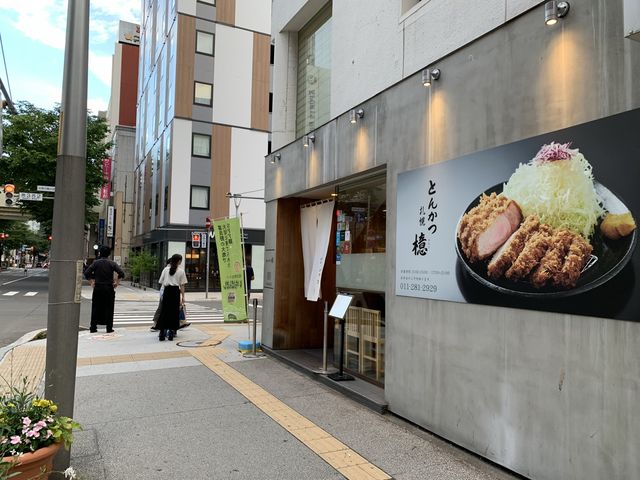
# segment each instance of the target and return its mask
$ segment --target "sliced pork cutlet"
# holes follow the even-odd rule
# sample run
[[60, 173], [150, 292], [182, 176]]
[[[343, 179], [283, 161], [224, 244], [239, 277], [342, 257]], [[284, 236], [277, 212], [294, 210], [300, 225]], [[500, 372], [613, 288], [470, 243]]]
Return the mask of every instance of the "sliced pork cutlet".
[[593, 248], [581, 235], [576, 235], [573, 239], [570, 245], [560, 272], [553, 276], [552, 283], [557, 286], [567, 289], [575, 287], [578, 279], [581, 274], [583, 269], [590, 257]]
[[551, 246], [542, 259], [539, 265], [533, 273], [531, 277], [531, 281], [536, 288], [541, 288], [551, 281], [562, 269], [564, 263], [564, 259], [575, 236], [576, 235], [567, 230], [557, 230], [551, 238]]
[[499, 196], [494, 192], [488, 196], [484, 194], [480, 197], [479, 204], [464, 215], [461, 220], [458, 231], [458, 236], [464, 252], [467, 257], [470, 258], [473, 250], [472, 241], [477, 236], [493, 213], [495, 211], [504, 207], [507, 199], [503, 196]]
[[521, 280], [527, 277], [530, 273], [540, 262], [552, 244], [553, 229], [549, 225], [541, 224], [538, 230], [531, 235], [527, 240], [523, 249], [511, 266], [505, 273], [506, 278], [513, 281]]
[[475, 262], [485, 259], [496, 251], [510, 236], [518, 227], [523, 218], [519, 206], [513, 201], [508, 199], [502, 195], [497, 195], [493, 192], [490, 196], [482, 195], [479, 205], [464, 215], [460, 223], [458, 234], [464, 253], [471, 262]]
[[498, 250], [493, 256], [488, 266], [487, 270], [489, 277], [496, 279], [502, 277], [506, 271], [518, 257], [524, 248], [526, 242], [531, 235], [537, 231], [540, 225], [539, 218], [535, 215], [529, 215], [520, 226]]

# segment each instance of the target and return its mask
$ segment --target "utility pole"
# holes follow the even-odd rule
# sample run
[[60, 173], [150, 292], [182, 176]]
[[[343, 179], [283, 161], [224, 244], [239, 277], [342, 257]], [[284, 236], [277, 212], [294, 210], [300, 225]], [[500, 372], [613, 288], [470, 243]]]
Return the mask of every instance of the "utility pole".
[[[69, 0], [68, 7], [63, 84], [52, 231], [47, 336], [45, 396], [57, 404], [62, 415], [73, 416], [82, 277], [86, 167], [87, 84], [88, 68], [89, 0]], [[69, 465], [70, 453], [62, 448], [54, 463], [54, 469], [58, 471], [65, 470]]]

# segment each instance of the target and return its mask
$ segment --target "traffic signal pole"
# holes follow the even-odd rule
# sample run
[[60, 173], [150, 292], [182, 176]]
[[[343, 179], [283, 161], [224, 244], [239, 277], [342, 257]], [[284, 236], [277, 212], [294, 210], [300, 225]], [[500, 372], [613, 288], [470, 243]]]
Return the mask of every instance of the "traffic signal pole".
[[[45, 396], [57, 404], [62, 415], [73, 417], [74, 402], [83, 261], [86, 161], [87, 89], [89, 17], [89, 0], [69, 0], [68, 8], [63, 83], [53, 219], [49, 287], [45, 391]], [[54, 470], [64, 470], [69, 466], [70, 452], [62, 448], [54, 461]]]

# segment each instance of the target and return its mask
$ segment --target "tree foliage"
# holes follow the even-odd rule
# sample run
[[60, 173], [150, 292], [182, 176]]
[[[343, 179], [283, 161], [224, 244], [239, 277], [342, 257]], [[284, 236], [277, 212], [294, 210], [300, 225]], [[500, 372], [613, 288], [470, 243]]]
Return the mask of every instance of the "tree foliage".
[[136, 282], [140, 280], [141, 274], [151, 272], [157, 268], [157, 258], [144, 249], [139, 252], [132, 252], [129, 257], [129, 265], [133, 281]]
[[43, 253], [49, 250], [49, 243], [47, 234], [41, 230], [36, 232], [29, 228], [25, 222], [18, 221], [0, 220], [0, 233], [8, 234], [10, 236], [2, 241], [2, 246], [4, 251], [15, 249], [19, 249], [25, 244], [29, 248], [33, 248], [35, 253]]
[[[4, 129], [4, 153], [0, 160], [0, 184], [13, 183], [18, 192], [36, 192], [38, 185], [55, 185], [57, 148], [60, 111], [59, 107], [50, 110], [38, 108], [27, 102], [19, 102], [16, 106], [18, 114], [7, 114], [3, 117]], [[106, 120], [93, 115], [87, 115], [87, 158], [85, 204], [85, 218], [87, 223], [96, 219], [92, 209], [100, 203], [96, 194], [103, 183], [102, 176], [102, 160], [106, 157], [110, 146], [105, 140], [108, 129]], [[53, 201], [45, 200], [41, 202], [25, 201], [22, 208], [35, 220], [42, 223], [45, 229], [49, 226], [53, 217]]]

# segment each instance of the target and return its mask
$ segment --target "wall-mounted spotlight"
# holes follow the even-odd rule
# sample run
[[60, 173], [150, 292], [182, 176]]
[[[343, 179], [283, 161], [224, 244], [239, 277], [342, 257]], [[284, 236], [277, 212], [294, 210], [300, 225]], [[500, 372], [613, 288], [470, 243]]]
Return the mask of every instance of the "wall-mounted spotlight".
[[303, 137], [303, 146], [305, 147], [309, 147], [309, 145], [314, 143], [315, 141], [315, 135], [313, 134], [308, 134]]
[[422, 82], [425, 87], [431, 86], [432, 82], [437, 80], [440, 78], [441, 72], [439, 68], [435, 68], [431, 69], [427, 68], [422, 70]]
[[570, 4], [566, 1], [561, 1], [554, 0], [548, 1], [545, 5], [545, 23], [550, 26], [556, 24], [559, 18], [565, 17], [568, 13], [570, 8]]
[[271, 158], [270, 163], [275, 165], [276, 163], [280, 161], [281, 157], [281, 154], [279, 153], [275, 153]]
[[354, 124], [356, 123], [358, 119], [362, 119], [364, 116], [364, 110], [362, 109], [357, 109], [359, 110], [352, 109], [350, 112], [350, 123]]

